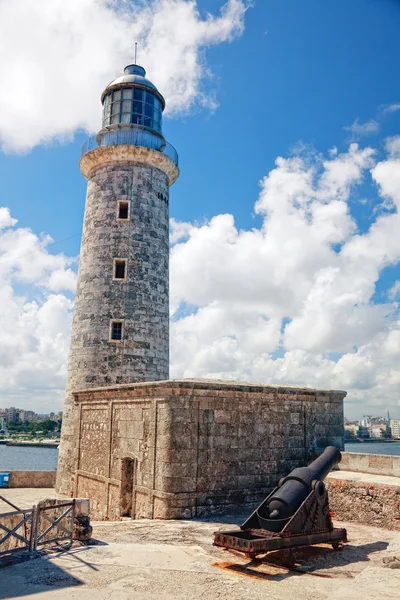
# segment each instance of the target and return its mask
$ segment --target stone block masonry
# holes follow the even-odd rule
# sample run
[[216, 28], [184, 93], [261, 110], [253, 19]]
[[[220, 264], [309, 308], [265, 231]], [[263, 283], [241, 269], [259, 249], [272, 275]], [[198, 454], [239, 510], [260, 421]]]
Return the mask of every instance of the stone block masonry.
[[10, 471], [10, 479], [9, 488], [54, 488], [56, 477], [56, 470], [52, 471]]
[[371, 525], [387, 529], [400, 530], [400, 479], [390, 478], [397, 481], [390, 484], [382, 484], [375, 481], [368, 481], [368, 476], [373, 480], [373, 476], [366, 474], [364, 481], [340, 479], [340, 471], [336, 477], [327, 477], [327, 487], [329, 494], [330, 507], [339, 520], [357, 522], [366, 525]]
[[204, 514], [257, 505], [281, 478], [294, 468], [309, 463], [309, 451], [331, 444], [343, 448], [343, 399], [346, 392], [271, 385], [201, 380], [174, 380], [122, 385], [75, 392], [77, 445], [74, 473], [74, 495], [90, 498], [93, 519], [119, 519], [122, 515], [137, 518], [188, 518]]
[[[147, 164], [120, 161], [119, 146], [100, 148], [86, 155], [85, 160], [91, 160], [87, 194], [66, 388], [63, 423], [56, 488], [58, 493], [69, 496], [71, 492], [71, 474], [75, 458], [76, 440], [74, 436], [75, 418], [73, 392], [80, 389], [149, 380], [154, 381], [169, 378], [169, 211], [168, 204], [170, 179], [167, 171]], [[113, 273], [115, 259], [126, 259], [126, 278], [122, 281], [116, 280]], [[121, 341], [110, 340], [111, 320], [121, 320], [123, 332]], [[129, 203], [128, 219], [118, 219], [118, 204], [121, 200]], [[148, 154], [161, 154], [148, 150]]]
[[[104, 108], [102, 130], [86, 143], [80, 161], [81, 172], [88, 181], [73, 324], [70, 349], [56, 487], [58, 494], [67, 495], [71, 494], [71, 479], [76, 453], [75, 423], [76, 417], [73, 393], [80, 389], [143, 381], [166, 380], [169, 376], [169, 188], [179, 177], [177, 152], [162, 137], [161, 115], [166, 103], [154, 85], [145, 78], [145, 70], [138, 65], [127, 65], [123, 76], [108, 85], [101, 98]], [[101, 432], [102, 422], [92, 423]]]

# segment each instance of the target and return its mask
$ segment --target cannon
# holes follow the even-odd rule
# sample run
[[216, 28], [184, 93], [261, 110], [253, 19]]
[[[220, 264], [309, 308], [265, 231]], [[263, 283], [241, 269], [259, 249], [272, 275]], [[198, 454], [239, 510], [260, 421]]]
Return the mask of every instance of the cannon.
[[280, 480], [277, 486], [241, 526], [239, 531], [222, 531], [214, 533], [214, 545], [242, 552], [252, 558], [273, 550], [286, 549], [286, 562], [290, 567], [295, 563], [292, 548], [322, 543], [330, 543], [334, 549], [339, 548], [340, 544], [347, 541], [346, 529], [334, 528], [329, 507], [328, 494], [323, 481], [332, 468], [341, 461], [341, 453], [336, 447], [328, 446], [321, 455], [306, 467], [295, 468], [287, 477]]

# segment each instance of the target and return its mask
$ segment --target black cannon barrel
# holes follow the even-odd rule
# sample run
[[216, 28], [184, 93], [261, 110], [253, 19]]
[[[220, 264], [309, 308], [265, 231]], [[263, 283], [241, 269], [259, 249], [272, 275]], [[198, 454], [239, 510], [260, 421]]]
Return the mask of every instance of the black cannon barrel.
[[322, 481], [336, 464], [340, 462], [342, 457], [340, 452], [336, 447], [328, 446], [320, 456], [306, 467], [296, 468], [286, 477], [279, 483], [279, 487], [268, 497], [256, 511], [261, 528], [279, 531], [289, 519], [297, 510], [312, 490], [314, 481]]

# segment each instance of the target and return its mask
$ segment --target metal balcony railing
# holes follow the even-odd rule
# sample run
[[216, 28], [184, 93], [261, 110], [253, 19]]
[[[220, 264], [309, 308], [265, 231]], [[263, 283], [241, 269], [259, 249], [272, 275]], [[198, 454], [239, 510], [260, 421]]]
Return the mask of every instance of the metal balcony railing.
[[91, 137], [84, 143], [82, 149], [82, 156], [93, 149], [103, 146], [122, 145], [133, 145], [145, 147], [155, 150], [166, 155], [178, 166], [178, 153], [172, 145], [148, 131], [137, 129], [130, 129], [111, 130]]

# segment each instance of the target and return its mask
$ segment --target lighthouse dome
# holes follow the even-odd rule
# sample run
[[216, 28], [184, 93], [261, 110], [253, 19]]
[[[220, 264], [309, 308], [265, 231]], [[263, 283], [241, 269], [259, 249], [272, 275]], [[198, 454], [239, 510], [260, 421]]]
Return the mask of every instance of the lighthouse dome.
[[109, 88], [115, 85], [124, 84], [134, 84], [143, 86], [154, 90], [159, 93], [156, 87], [150, 80], [146, 78], [146, 72], [144, 68], [138, 65], [133, 64], [125, 67], [123, 75], [117, 78], [110, 83], [103, 94], [104, 96], [107, 92], [108, 88]]
[[162, 113], [165, 107], [165, 102], [163, 97], [152, 82], [146, 78], [146, 72], [144, 68], [134, 63], [124, 68], [124, 74], [112, 81], [104, 91], [101, 98], [103, 105], [103, 128], [139, 127], [147, 130], [151, 130], [162, 137]]

